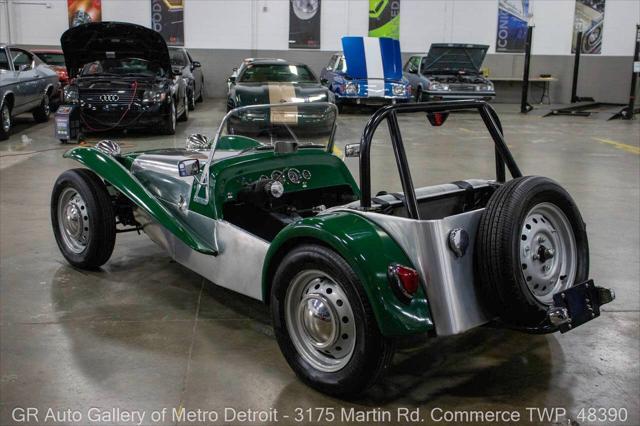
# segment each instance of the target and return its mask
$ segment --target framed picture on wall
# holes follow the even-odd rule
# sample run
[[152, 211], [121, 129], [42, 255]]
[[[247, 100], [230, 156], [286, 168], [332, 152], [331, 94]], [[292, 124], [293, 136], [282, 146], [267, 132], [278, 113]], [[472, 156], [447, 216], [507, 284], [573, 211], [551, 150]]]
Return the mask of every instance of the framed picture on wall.
[[320, 49], [320, 38], [321, 0], [290, 0], [289, 41], [289, 48]]

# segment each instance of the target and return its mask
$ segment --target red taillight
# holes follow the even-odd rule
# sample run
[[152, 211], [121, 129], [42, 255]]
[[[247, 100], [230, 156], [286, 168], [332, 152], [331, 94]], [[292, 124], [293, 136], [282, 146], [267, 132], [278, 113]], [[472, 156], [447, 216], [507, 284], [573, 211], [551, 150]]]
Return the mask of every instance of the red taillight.
[[419, 287], [419, 276], [416, 270], [399, 264], [391, 264], [388, 269], [388, 277], [392, 288], [401, 299], [406, 302], [410, 301], [413, 296], [417, 291]]

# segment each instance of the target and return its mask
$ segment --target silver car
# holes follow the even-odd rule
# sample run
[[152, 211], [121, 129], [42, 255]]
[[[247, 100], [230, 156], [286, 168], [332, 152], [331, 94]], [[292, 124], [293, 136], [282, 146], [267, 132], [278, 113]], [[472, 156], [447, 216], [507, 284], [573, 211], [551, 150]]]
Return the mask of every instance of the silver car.
[[0, 140], [8, 139], [12, 125], [12, 119], [15, 115], [31, 111], [36, 122], [44, 122], [48, 120], [50, 115], [50, 101], [60, 88], [57, 74], [33, 54], [23, 49], [11, 46], [0, 44]]

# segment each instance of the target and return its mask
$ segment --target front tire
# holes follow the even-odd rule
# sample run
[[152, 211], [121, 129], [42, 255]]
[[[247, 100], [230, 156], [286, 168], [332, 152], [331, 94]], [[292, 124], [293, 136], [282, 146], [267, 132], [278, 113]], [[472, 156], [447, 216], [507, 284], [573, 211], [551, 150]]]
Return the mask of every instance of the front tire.
[[553, 302], [553, 295], [587, 280], [589, 271], [589, 251], [585, 224], [573, 199], [560, 185], [548, 178], [536, 176], [528, 176], [511, 180], [496, 191], [489, 201], [480, 221], [476, 242], [475, 259], [479, 291], [492, 313], [511, 325], [519, 327], [537, 327], [545, 322], [548, 308]]
[[363, 391], [378, 379], [390, 364], [393, 354], [393, 341], [381, 335], [361, 282], [346, 261], [330, 249], [316, 245], [304, 245], [295, 249], [286, 256], [276, 271], [271, 292], [271, 310], [275, 334], [280, 348], [288, 363], [301, 380], [317, 390], [332, 395], [343, 397], [355, 395]]
[[95, 269], [103, 265], [110, 257], [114, 249], [116, 232], [114, 211], [110, 196], [103, 181], [92, 171], [85, 169], [72, 169], [63, 173], [55, 182], [51, 199], [51, 218], [56, 242], [66, 260], [74, 266], [83, 269]]
[[48, 121], [50, 116], [51, 111], [50, 106], [50, 99], [48, 94], [44, 94], [40, 104], [33, 112], [33, 117], [35, 121], [39, 123]]
[[4, 102], [0, 107], [0, 140], [7, 140], [11, 131], [12, 123], [11, 111], [7, 102]]
[[160, 130], [160, 134], [170, 135], [174, 135], [176, 131], [177, 119], [175, 102], [171, 102], [170, 107], [170, 112], [169, 116], [165, 118], [163, 125]]
[[188, 94], [187, 98], [188, 102], [188, 109], [191, 111], [195, 110], [196, 98], [195, 91], [195, 87], [196, 86], [192, 87]]

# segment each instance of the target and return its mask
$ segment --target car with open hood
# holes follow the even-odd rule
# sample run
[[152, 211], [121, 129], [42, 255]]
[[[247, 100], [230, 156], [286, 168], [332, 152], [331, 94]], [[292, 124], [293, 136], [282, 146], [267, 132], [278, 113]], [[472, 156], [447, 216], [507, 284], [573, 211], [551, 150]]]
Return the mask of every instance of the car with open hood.
[[31, 52], [14, 46], [10, 46], [0, 43], [0, 140], [4, 140], [9, 137], [13, 124], [13, 117], [19, 114], [30, 112], [37, 123], [48, 121], [51, 112], [50, 105], [51, 101], [59, 91], [58, 77], [54, 71]]
[[400, 45], [398, 41], [390, 38], [360, 37], [342, 37], [343, 51], [333, 55], [328, 64], [321, 72], [321, 83], [328, 87], [335, 96], [335, 102], [341, 110], [344, 105], [351, 104], [383, 105], [409, 101], [411, 97], [411, 88], [407, 79], [403, 78]]
[[64, 32], [60, 40], [70, 81], [63, 94], [63, 103], [78, 108], [81, 128], [85, 132], [105, 131], [115, 129], [156, 129], [165, 134], [175, 134], [177, 120], [188, 120], [187, 89], [179, 71], [173, 71], [167, 46], [160, 33], [136, 24], [113, 22], [100, 22], [80, 25]]
[[[180, 264], [214, 283], [269, 305], [275, 337], [287, 362], [303, 382], [325, 393], [345, 397], [355, 395], [374, 383], [391, 363], [395, 341], [413, 335], [450, 336], [487, 324], [534, 333], [567, 332], [600, 316], [600, 306], [613, 300], [613, 293], [589, 280], [589, 252], [586, 227], [575, 201], [558, 183], [541, 176], [523, 176], [505, 141], [497, 113], [484, 101], [467, 100], [387, 105], [369, 117], [358, 143], [345, 145], [346, 157], [359, 157], [359, 186], [342, 160], [333, 154], [337, 109], [334, 104], [317, 102], [242, 106], [228, 112], [211, 139], [201, 134], [189, 136], [184, 147], [125, 152], [115, 141], [101, 141], [94, 147], [78, 146], [63, 155], [85, 167], [64, 171], [54, 183], [51, 199], [51, 220], [56, 242], [67, 262], [80, 269], [95, 269], [106, 263], [112, 254], [118, 233], [132, 231], [146, 234]], [[405, 146], [430, 142], [430, 125], [443, 125], [449, 113], [466, 110], [479, 113], [488, 131], [486, 158], [495, 159], [494, 175], [424, 186], [414, 184]], [[396, 193], [388, 180], [384, 182], [389, 191], [372, 194], [372, 144], [392, 145], [396, 169], [403, 190]], [[258, 136], [228, 133], [228, 121], [246, 114], [268, 118]], [[324, 116], [325, 130], [303, 135], [289, 123], [313, 120]], [[402, 133], [402, 128], [411, 120], [424, 126], [424, 133]]]
[[410, 57], [404, 68], [404, 76], [410, 81], [415, 100], [419, 102], [433, 100], [474, 99], [490, 100], [496, 96], [493, 83], [482, 75], [481, 68], [489, 45], [433, 43], [427, 55], [415, 55]]

